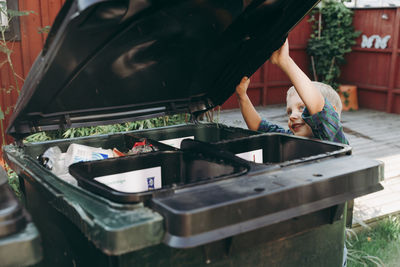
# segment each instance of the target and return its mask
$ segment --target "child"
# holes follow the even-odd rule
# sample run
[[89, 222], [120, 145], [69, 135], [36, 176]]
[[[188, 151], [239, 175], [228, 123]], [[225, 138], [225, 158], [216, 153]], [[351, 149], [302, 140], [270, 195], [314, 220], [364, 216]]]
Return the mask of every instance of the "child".
[[238, 97], [241, 110], [244, 119], [249, 129], [267, 132], [278, 132], [292, 134], [306, 137], [310, 137], [347, 144], [348, 142], [344, 135], [342, 126], [340, 122], [340, 115], [342, 106], [338, 94], [328, 85], [317, 82], [312, 82], [296, 64], [289, 55], [289, 46], [287, 39], [283, 46], [272, 54], [270, 61], [278, 66], [287, 74], [293, 85], [287, 92], [287, 104], [288, 124], [289, 130], [286, 130], [279, 126], [262, 119], [255, 109], [246, 93], [250, 80], [245, 76], [236, 88], [236, 92]]
[[[278, 50], [273, 53], [270, 59], [272, 63], [277, 65], [286, 73], [293, 84], [287, 92], [287, 104], [288, 124], [289, 130], [286, 130], [279, 126], [261, 119], [251, 102], [246, 93], [250, 80], [246, 77], [242, 78], [240, 84], [236, 87], [236, 91], [239, 101], [242, 114], [249, 129], [267, 132], [278, 132], [292, 134], [306, 137], [310, 137], [347, 144], [348, 142], [344, 135], [342, 126], [340, 122], [340, 115], [342, 107], [340, 98], [333, 88], [325, 84], [311, 81], [289, 56], [289, 49], [288, 40], [286, 40], [283, 46]], [[347, 249], [344, 245], [343, 263], [342, 266], [347, 266]]]

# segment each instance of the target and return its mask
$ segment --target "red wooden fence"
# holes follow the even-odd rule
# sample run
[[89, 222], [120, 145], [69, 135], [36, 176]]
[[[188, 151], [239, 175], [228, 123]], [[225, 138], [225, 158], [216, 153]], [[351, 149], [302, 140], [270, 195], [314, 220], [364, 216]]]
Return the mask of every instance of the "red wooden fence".
[[400, 113], [400, 80], [399, 55], [400, 51], [399, 42], [399, 38], [400, 8], [386, 8], [384, 9], [359, 9], [355, 10], [354, 23], [355, 28], [368, 37], [375, 35], [382, 37], [389, 35], [391, 36], [389, 40], [387, 48], [383, 49], [369, 48], [361, 48], [362, 37], [360, 36], [357, 41], [357, 45], [353, 48], [353, 52], [346, 57], [348, 63], [344, 66], [341, 77], [342, 82], [354, 84], [358, 86], [358, 100], [361, 107], [369, 108], [394, 113]]
[[[344, 66], [342, 73], [342, 82], [356, 84], [359, 89], [359, 102], [360, 106], [389, 112], [400, 113], [400, 70], [398, 56], [400, 52], [399, 41], [400, 9], [392, 8], [383, 9], [355, 9], [354, 24], [356, 29], [361, 31], [368, 36], [375, 34], [380, 36], [391, 35], [387, 49], [361, 48], [361, 36], [357, 41], [352, 53], [347, 57], [348, 64]], [[55, 17], [65, 0], [19, 0], [19, 9], [34, 11], [34, 13], [20, 18], [21, 40], [10, 44], [14, 52], [12, 58], [18, 75], [25, 78], [44, 43], [47, 34], [38, 33], [39, 29], [52, 24]], [[251, 77], [252, 81], [248, 92], [250, 97], [255, 105], [261, 105], [285, 103], [285, 95], [290, 83], [286, 76], [276, 67], [267, 62]], [[309, 60], [305, 50], [310, 31], [311, 30], [305, 18], [294, 28], [289, 37], [291, 55], [300, 67], [309, 75], [308, 65]], [[13, 78], [8, 67], [4, 64], [0, 70], [0, 105], [6, 116], [3, 122], [4, 127], [8, 124], [11, 112], [18, 95], [16, 90], [10, 90], [10, 86], [14, 85]], [[229, 108], [238, 107], [236, 97], [232, 96], [222, 107]], [[10, 142], [11, 138], [7, 137], [5, 142]], [[0, 55], [0, 63], [5, 59]], [[24, 81], [19, 80], [19, 87]], [[2, 138], [0, 138], [0, 148], [2, 144]]]
[[[27, 16], [20, 17], [21, 41], [12, 42], [7, 45], [14, 51], [12, 55], [12, 59], [15, 71], [21, 78], [25, 78], [29, 71], [35, 59], [41, 50], [47, 35], [38, 32], [42, 28], [51, 25], [61, 7], [65, 0], [19, 0], [19, 10], [33, 11], [33, 13]], [[2, 110], [5, 114], [5, 119], [2, 126], [6, 127], [8, 124], [12, 110], [18, 97], [18, 93], [15, 89], [15, 83], [12, 73], [7, 65], [3, 65], [0, 69], [0, 105]], [[0, 55], [0, 62], [4, 61], [5, 57], [2, 52]], [[13, 140], [9, 137], [5, 137], [7, 143]], [[19, 79], [19, 87], [23, 85], [23, 80]], [[0, 147], [3, 145], [0, 137]]]
[[[380, 8], [376, 9], [354, 9], [354, 23], [355, 29], [363, 33], [357, 40], [357, 44], [353, 48], [353, 52], [346, 57], [347, 64], [343, 66], [340, 82], [344, 84], [355, 84], [358, 88], [358, 98], [359, 106], [367, 108], [400, 114], [400, 61], [399, 59], [400, 47], [399, 33], [400, 29], [400, 8]], [[255, 105], [263, 105], [270, 104], [285, 103], [285, 93], [290, 84], [286, 76], [274, 66], [268, 62], [252, 76], [252, 82], [250, 85], [249, 96]], [[289, 41], [291, 50], [290, 54], [301, 68], [311, 77], [309, 69], [309, 59], [305, 51], [308, 38], [310, 34], [310, 27], [305, 19], [297, 25], [289, 35]], [[391, 36], [388, 43], [388, 47], [384, 49], [368, 48], [361, 48], [362, 35], [369, 37], [373, 35], [377, 35], [383, 38], [386, 34]], [[233, 108], [238, 107], [236, 96], [232, 96], [223, 106], [225, 108]]]

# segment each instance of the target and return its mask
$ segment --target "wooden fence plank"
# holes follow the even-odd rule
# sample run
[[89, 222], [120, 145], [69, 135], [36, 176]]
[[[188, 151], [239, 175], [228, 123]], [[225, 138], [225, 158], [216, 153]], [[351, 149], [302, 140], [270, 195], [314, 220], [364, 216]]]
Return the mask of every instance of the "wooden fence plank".
[[391, 57], [391, 61], [389, 73], [389, 83], [388, 90], [387, 105], [386, 112], [390, 113], [391, 112], [392, 112], [393, 95], [393, 91], [395, 83], [395, 79], [397, 63], [398, 55], [397, 51], [399, 39], [399, 35], [400, 15], [400, 9], [396, 9], [396, 12], [393, 32], [392, 39], [393, 37], [392, 47], [394, 48]]

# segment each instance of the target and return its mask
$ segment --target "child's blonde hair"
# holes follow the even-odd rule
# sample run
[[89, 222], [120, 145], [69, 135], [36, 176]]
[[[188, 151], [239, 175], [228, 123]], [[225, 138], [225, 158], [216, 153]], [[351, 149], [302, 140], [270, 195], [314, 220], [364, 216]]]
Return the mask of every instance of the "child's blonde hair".
[[[342, 103], [340, 97], [336, 91], [329, 85], [319, 82], [312, 81], [313, 85], [320, 90], [321, 93], [323, 97], [327, 99], [335, 108], [337, 113], [338, 113], [339, 117], [341, 116], [342, 107]], [[293, 86], [288, 89], [287, 94], [287, 98], [297, 92], [294, 86]]]

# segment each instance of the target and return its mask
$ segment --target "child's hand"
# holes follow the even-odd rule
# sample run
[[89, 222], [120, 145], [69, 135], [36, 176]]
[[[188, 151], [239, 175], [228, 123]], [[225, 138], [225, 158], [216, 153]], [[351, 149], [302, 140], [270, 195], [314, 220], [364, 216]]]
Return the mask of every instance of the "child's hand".
[[239, 97], [244, 96], [245, 96], [250, 82], [250, 79], [248, 77], [244, 76], [241, 81], [236, 87], [236, 92]]
[[236, 91], [239, 104], [242, 115], [249, 129], [253, 130], [257, 130], [258, 129], [261, 122], [261, 118], [255, 109], [249, 98], [247, 94], [247, 90], [250, 82], [249, 78], [245, 76], [241, 79], [240, 83], [236, 86]]
[[290, 59], [289, 52], [289, 47], [288, 40], [287, 38], [284, 44], [283, 44], [281, 48], [275, 51], [270, 58], [271, 63], [272, 63], [281, 67], [282, 67], [283, 64], [287, 62], [288, 59]]

